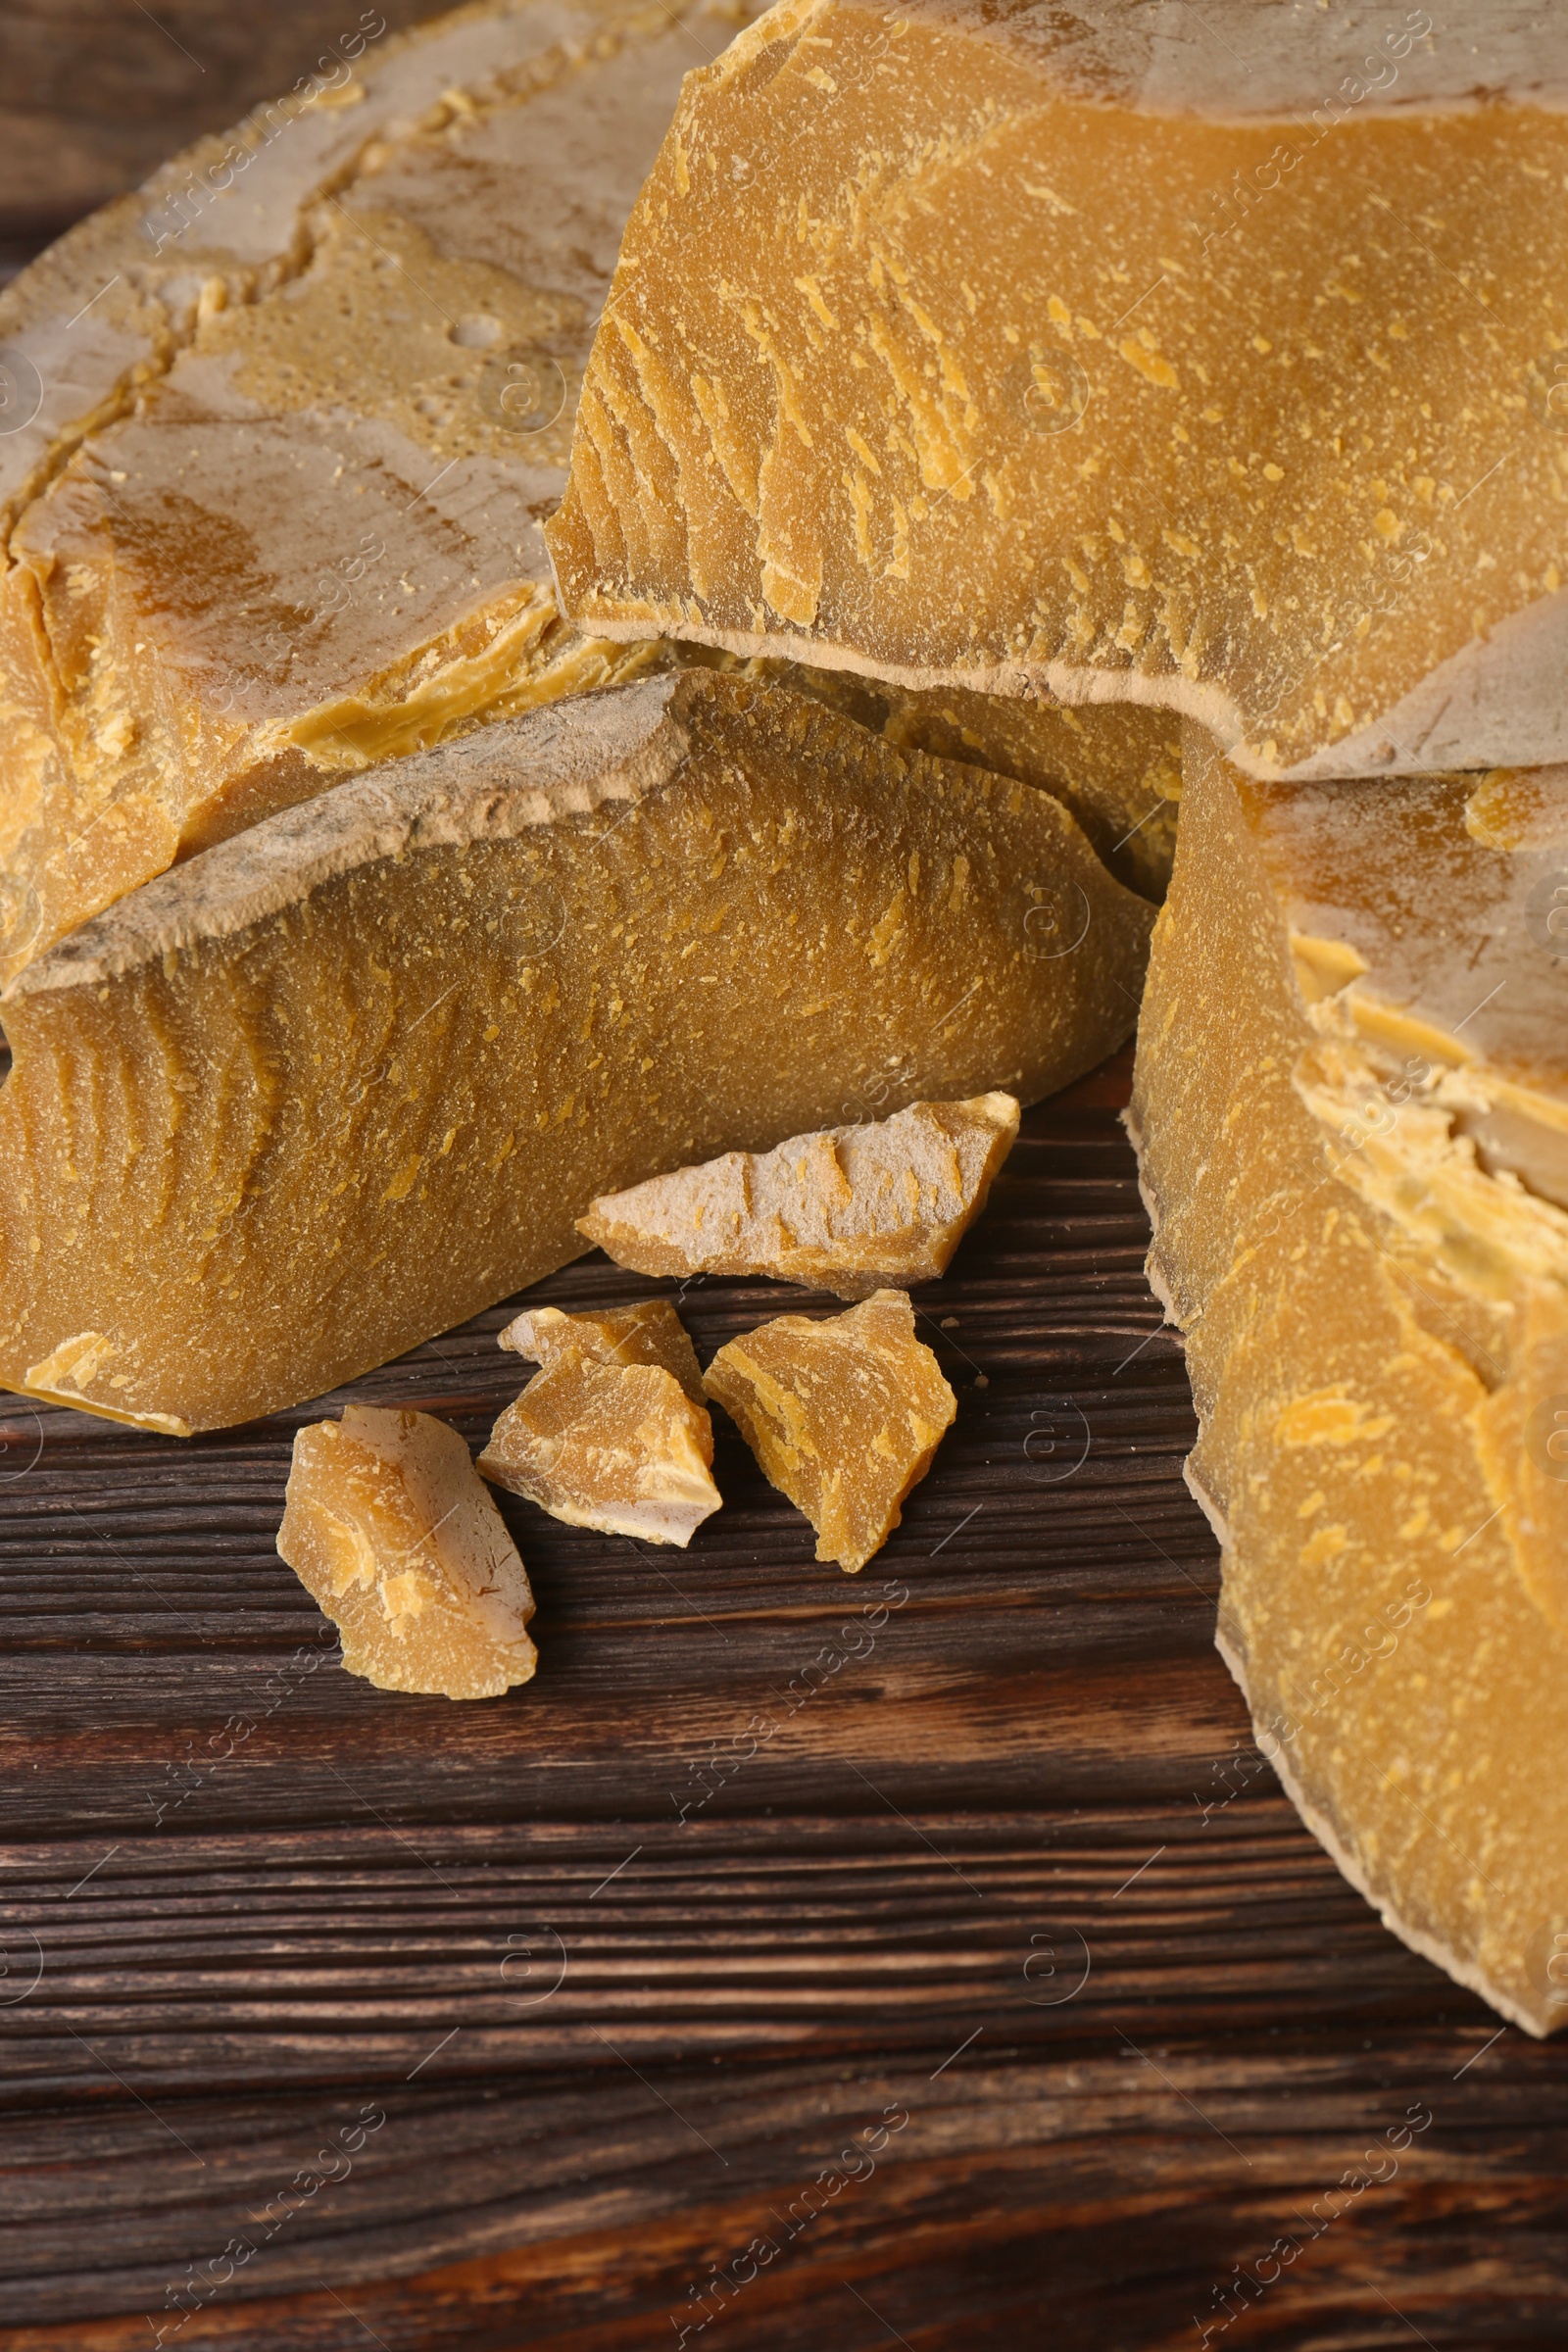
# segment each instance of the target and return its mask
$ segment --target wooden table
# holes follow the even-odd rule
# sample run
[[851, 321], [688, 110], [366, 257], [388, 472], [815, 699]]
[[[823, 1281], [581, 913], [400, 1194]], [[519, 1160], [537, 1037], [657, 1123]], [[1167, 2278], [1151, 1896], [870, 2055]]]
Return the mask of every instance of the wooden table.
[[[1142, 1280], [1146, 1227], [1120, 1124], [1125, 1058], [1037, 1111], [949, 1278], [916, 1296], [960, 1413], [888, 1548], [855, 1581], [812, 1562], [810, 1537], [721, 1421], [716, 1468], [727, 1505], [682, 1554], [578, 1533], [502, 1497], [540, 1595], [538, 1679], [502, 1700], [466, 1706], [380, 1693], [341, 1671], [326, 1625], [272, 1548], [296, 1414], [180, 1445], [13, 1399], [0, 1408], [6, 1979], [0, 1982], [0, 2346], [87, 2347], [414, 2348], [733, 2346], [1049, 2346], [1059, 2352], [1195, 2345], [1561, 2345], [1568, 2305], [1561, 2171], [1568, 2148], [1568, 2046], [1533, 2044], [1391, 1938], [1300, 1828], [1250, 1743], [1238, 1695], [1213, 1652], [1216, 1548], [1179, 1475], [1193, 1421], [1179, 1348]], [[343, 1394], [444, 1413], [476, 1443], [520, 1382], [493, 1311]], [[680, 1300], [701, 1355], [800, 1294], [703, 1280]], [[649, 1293], [595, 1256], [536, 1292], [566, 1306]]]

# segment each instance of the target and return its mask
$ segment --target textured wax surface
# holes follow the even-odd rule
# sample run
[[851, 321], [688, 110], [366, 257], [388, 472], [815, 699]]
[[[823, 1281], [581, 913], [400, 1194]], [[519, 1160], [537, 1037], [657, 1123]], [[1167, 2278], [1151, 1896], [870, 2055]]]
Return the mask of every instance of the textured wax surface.
[[[1086, 79], [1082, 11], [930, 7], [897, 18], [841, 0], [791, 0], [692, 81], [630, 223], [581, 400], [566, 502], [547, 530], [568, 613], [632, 637], [657, 629], [903, 680], [1162, 703], [1203, 719], [1259, 774], [1314, 763], [1326, 774], [1544, 760], [1568, 754], [1561, 578], [1568, 552], [1568, 455], [1556, 388], [1568, 118], [1535, 86], [1563, 49], [1562, 20], [1543, 25], [1519, 103], [1404, 105], [1403, 96], [1451, 71], [1424, 11], [1376, 26], [1318, 11], [1316, 48], [1292, 11], [1299, 66], [1293, 118], [1237, 119], [1153, 102], [1108, 33]], [[1531, 48], [1514, 10], [1493, 74], [1483, 33], [1450, 51], [1460, 89], [1504, 91]], [[1217, 42], [1210, 77], [1236, 85]]]
[[0, 1097], [0, 1380], [167, 1428], [226, 1423], [322, 1392], [560, 1265], [585, 1248], [573, 1221], [597, 1195], [723, 1151], [760, 1149], [864, 1105], [1002, 1088], [1034, 1101], [1095, 1064], [1131, 1025], [1152, 910], [1107, 876], [1065, 810], [1030, 786], [900, 751], [813, 701], [696, 670], [548, 707], [286, 810], [132, 894], [19, 975], [5, 1006], [15, 1064]]
[[1064, 803], [1116, 879], [1153, 901], [1161, 899], [1170, 878], [1180, 790], [1181, 720], [1169, 711], [1130, 705], [1091, 706], [1078, 710], [1031, 700], [1014, 700], [955, 687], [910, 690], [857, 673], [761, 657], [746, 661], [678, 639], [666, 641], [666, 654], [677, 660], [707, 661], [811, 694], [905, 747], [989, 768], [1039, 786]]
[[376, 34], [374, 9], [337, 42], [337, 62], [276, 100], [257, 105], [233, 132], [211, 134], [169, 162], [142, 186], [79, 221], [0, 293], [0, 332], [37, 408], [7, 418], [13, 429], [0, 440], [0, 514], [8, 528], [30, 497], [44, 487], [83, 434], [120, 413], [188, 346], [204, 307], [261, 297], [296, 273], [311, 252], [301, 221], [302, 201], [316, 192], [342, 192], [368, 159], [396, 149], [411, 133], [434, 131], [549, 83], [605, 29], [604, 16], [571, 0], [498, 0], [387, 40]]
[[[1512, 903], [1511, 852], [1482, 846], [1466, 821], [1475, 780], [1436, 778], [1297, 797], [1244, 780], [1193, 736], [1173, 889], [1158, 927], [1141, 1027], [1133, 1120], [1156, 1232], [1150, 1272], [1184, 1328], [1202, 1432], [1189, 1473], [1226, 1544], [1219, 1642], [1247, 1691], [1260, 1739], [1307, 1822], [1396, 1931], [1533, 2032], [1561, 2023], [1552, 1937], [1568, 1928], [1568, 1855], [1558, 1792], [1568, 1763], [1559, 1694], [1568, 1659], [1568, 1518], [1559, 1453], [1568, 1389], [1568, 1211], [1477, 1148], [1499, 1078], [1478, 1020], [1446, 1025], [1450, 974], [1486, 949], [1528, 1006], [1552, 944], [1498, 913]], [[1563, 1091], [1563, 1027], [1551, 1067], [1535, 1066], [1535, 1132]], [[1441, 958], [1398, 914], [1447, 932]], [[1496, 976], [1471, 972], [1477, 1001]]]
[[359, 137], [321, 146], [318, 106], [262, 141], [243, 182], [267, 193], [266, 221], [236, 210], [237, 192], [180, 219], [112, 207], [102, 237], [43, 265], [7, 297], [24, 352], [34, 331], [40, 367], [71, 373], [46, 338], [60, 305], [92, 303], [91, 321], [122, 339], [16, 485], [8, 560], [0, 560], [0, 858], [8, 869], [0, 966], [5, 971], [172, 861], [381, 759], [425, 747], [480, 722], [637, 672], [645, 654], [586, 642], [558, 618], [538, 521], [562, 491], [576, 390], [623, 219], [674, 106], [682, 74], [714, 53], [714, 21], [628, 0], [538, 1], [425, 31], [380, 67], [396, 96], [338, 107]]
[[731, 1342], [714, 1356], [705, 1376], [706, 1390], [735, 1420], [767, 1477], [804, 1512], [817, 1533], [816, 1556], [858, 1573], [900, 1524], [902, 1501], [928, 1470], [957, 1406], [932, 1351], [918, 1339], [907, 1294], [880, 1289], [844, 1314], [823, 1320], [783, 1315]]

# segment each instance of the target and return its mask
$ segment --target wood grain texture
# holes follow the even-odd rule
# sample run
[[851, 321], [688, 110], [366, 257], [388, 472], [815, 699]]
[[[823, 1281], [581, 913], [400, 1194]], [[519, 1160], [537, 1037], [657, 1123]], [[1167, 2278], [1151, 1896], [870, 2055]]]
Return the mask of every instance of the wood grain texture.
[[[1213, 1652], [1215, 1546], [1178, 1475], [1193, 1424], [1179, 1349], [1141, 1278], [1146, 1229], [1119, 1123], [1125, 1059], [1037, 1112], [949, 1276], [917, 1297], [960, 1415], [888, 1548], [856, 1580], [813, 1563], [811, 1538], [722, 1422], [715, 1468], [727, 1504], [681, 1554], [567, 1529], [501, 1495], [538, 1592], [539, 1677], [505, 1699], [468, 1706], [379, 1693], [341, 1672], [328, 1629], [272, 1549], [294, 1427], [321, 1407], [179, 1445], [13, 1399], [0, 1406], [0, 1748], [6, 1796], [0, 2039], [0, 2348], [238, 2347], [388, 2345], [392, 2352], [688, 2344], [1141, 2347], [1234, 2344], [1559, 2344], [1568, 2315], [1568, 2236], [1561, 2204], [1568, 2049], [1530, 2044], [1388, 1936], [1298, 1826], [1248, 1738], [1238, 1696]], [[493, 1345], [509, 1304], [343, 1393], [445, 1413], [477, 1445], [524, 1374]], [[679, 1298], [702, 1357], [781, 1304], [775, 1286], [697, 1281]], [[567, 1307], [665, 1290], [589, 1258], [537, 1291]]]

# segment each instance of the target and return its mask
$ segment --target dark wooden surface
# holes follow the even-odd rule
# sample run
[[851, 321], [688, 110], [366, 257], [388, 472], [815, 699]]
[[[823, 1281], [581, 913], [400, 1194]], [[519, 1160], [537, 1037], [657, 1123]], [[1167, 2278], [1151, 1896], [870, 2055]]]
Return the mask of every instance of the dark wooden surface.
[[[812, 1562], [810, 1536], [720, 1425], [721, 1512], [681, 1555], [571, 1531], [503, 1497], [539, 1593], [537, 1681], [472, 1707], [379, 1693], [342, 1673], [316, 1610], [272, 1549], [296, 1414], [180, 1446], [13, 1399], [0, 1408], [0, 1719], [6, 1808], [0, 2038], [0, 2346], [234, 2347], [610, 2347], [702, 2345], [1141, 2347], [1225, 2345], [1560, 2345], [1567, 2314], [1568, 2047], [1532, 2045], [1389, 1937], [1300, 1829], [1247, 1739], [1239, 1698], [1213, 1652], [1215, 1547], [1178, 1474], [1193, 1423], [1180, 1353], [1141, 1277], [1146, 1230], [1119, 1123], [1125, 1060], [1037, 1112], [948, 1278], [918, 1297], [960, 1414], [891, 1544], [858, 1580]], [[448, 1415], [476, 1443], [520, 1377], [493, 1344], [500, 1308], [354, 1390]], [[701, 1354], [798, 1295], [768, 1286], [696, 1282], [681, 1302]], [[564, 1305], [648, 1292], [596, 1256], [541, 1286]], [[1334, 2186], [1412, 2112], [1430, 2119], [1362, 2190]], [[739, 2288], [694, 2300], [761, 2232], [776, 2249]], [[870, 2159], [846, 2151], [891, 2109], [908, 2119]]]

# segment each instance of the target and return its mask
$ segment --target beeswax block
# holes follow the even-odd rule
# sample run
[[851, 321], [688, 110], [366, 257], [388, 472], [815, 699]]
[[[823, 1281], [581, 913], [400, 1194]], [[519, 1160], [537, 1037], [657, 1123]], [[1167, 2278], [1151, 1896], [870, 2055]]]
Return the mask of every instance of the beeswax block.
[[1141, 1025], [1133, 1118], [1155, 1233], [1150, 1272], [1186, 1333], [1201, 1433], [1188, 1473], [1225, 1546], [1218, 1642], [1248, 1696], [1259, 1738], [1304, 1819], [1394, 1930], [1532, 2033], [1561, 2025], [1568, 1934], [1568, 1848], [1558, 1792], [1568, 1762], [1559, 1694], [1568, 1659], [1568, 775], [1452, 775], [1296, 789], [1246, 779], [1192, 734], [1174, 880], [1158, 928]]
[[[683, 72], [713, 54], [717, 22], [684, 1], [534, 0], [531, 6], [462, 12], [342, 86], [364, 102], [255, 121], [229, 143], [250, 162], [205, 204], [174, 170], [7, 298], [50, 377], [52, 439], [0, 435], [0, 458], [29, 448], [0, 570], [0, 978], [80, 921], [179, 859], [378, 760], [644, 668], [650, 654], [583, 638], [559, 619], [538, 524], [562, 490], [577, 385], [626, 213], [672, 111]], [[102, 353], [103, 368], [68, 395], [77, 349]]]
[[547, 530], [565, 612], [612, 637], [664, 631], [750, 656], [788, 657], [922, 687], [1162, 705], [1203, 721], [1254, 774], [1351, 775], [1568, 758], [1568, 382], [1558, 307], [1568, 224], [1543, 195], [1568, 172], [1568, 21], [1504, 1], [1459, 20], [1423, 10], [1331, 11], [1242, 0], [1220, 12], [938, 1], [893, 14], [865, 0], [782, 0], [688, 83], [630, 223], [584, 381], [565, 503]]
[[15, 978], [2, 1004], [15, 1063], [0, 1095], [0, 1383], [177, 1433], [245, 1419], [321, 1393], [509, 1295], [583, 1250], [574, 1221], [597, 1195], [726, 1151], [762, 1151], [865, 1100], [881, 1107], [1000, 1088], [1030, 1102], [1095, 1065], [1126, 1031], [1140, 985], [1152, 909], [1109, 878], [1063, 808], [1030, 786], [896, 749], [820, 703], [694, 669], [557, 704], [356, 779], [192, 858], [80, 928]]

